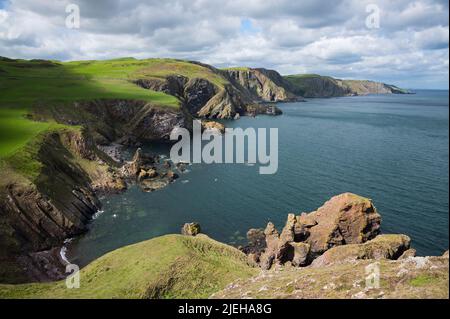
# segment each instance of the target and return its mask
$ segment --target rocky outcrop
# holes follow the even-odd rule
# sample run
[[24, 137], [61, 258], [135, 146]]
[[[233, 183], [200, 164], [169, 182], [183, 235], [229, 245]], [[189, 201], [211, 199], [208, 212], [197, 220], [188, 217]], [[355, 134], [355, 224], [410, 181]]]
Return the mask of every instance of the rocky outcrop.
[[351, 193], [346, 193], [341, 195], [334, 197], [316, 211], [309, 214], [303, 214], [297, 217], [298, 226], [296, 224], [298, 236], [306, 238], [305, 241], [311, 245], [311, 254], [318, 255], [333, 247], [341, 245], [363, 243], [375, 237], [380, 233], [381, 217], [378, 213], [371, 200]]
[[310, 267], [322, 267], [347, 263], [363, 259], [379, 260], [382, 259], [398, 260], [410, 247], [410, 243], [411, 241], [409, 237], [405, 235], [379, 235], [374, 239], [362, 244], [352, 244], [335, 247], [326, 251], [325, 253], [313, 261]]
[[[131, 183], [137, 183], [144, 192], [151, 192], [162, 189], [180, 177], [172, 168], [172, 163], [168, 160], [163, 161], [157, 156], [151, 156], [145, 153], [139, 148], [138, 148], [132, 160], [124, 164], [120, 169], [121, 175]], [[180, 169], [175, 167], [173, 168], [181, 173], [184, 172]]]
[[381, 218], [370, 200], [350, 193], [346, 193], [332, 198], [316, 211], [309, 214], [304, 213], [298, 216], [294, 214], [289, 215], [285, 226], [280, 235], [271, 222], [264, 231], [266, 246], [252, 244], [242, 249], [247, 254], [264, 269], [270, 269], [273, 264], [284, 264], [289, 262], [299, 266], [306, 265], [329, 249], [338, 246], [364, 243], [376, 237], [380, 231]]
[[182, 227], [181, 234], [185, 236], [196, 236], [200, 234], [201, 232], [201, 228], [199, 223], [195, 223], [195, 222], [193, 223], [187, 223]]

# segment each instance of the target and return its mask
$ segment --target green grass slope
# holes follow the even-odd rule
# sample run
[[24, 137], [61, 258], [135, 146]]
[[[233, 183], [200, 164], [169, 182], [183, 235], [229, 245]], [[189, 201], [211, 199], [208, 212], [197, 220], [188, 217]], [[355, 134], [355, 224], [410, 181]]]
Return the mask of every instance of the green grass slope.
[[[191, 78], [205, 78], [219, 86], [223, 86], [226, 80], [209, 68], [195, 63], [171, 59], [153, 59], [139, 60], [132, 58], [128, 58], [100, 61], [84, 61], [64, 62], [40, 60], [17, 60], [0, 57], [0, 166], [2, 170], [2, 177], [8, 176], [13, 177], [14, 173], [9, 168], [14, 167], [17, 160], [26, 159], [33, 155], [28, 151], [36, 149], [42, 136], [55, 130], [68, 128], [67, 126], [56, 124], [46, 110], [58, 105], [58, 110], [70, 114], [72, 102], [105, 99], [137, 100], [149, 102], [159, 107], [179, 108], [180, 102], [176, 97], [160, 92], [144, 89], [133, 82], [138, 79], [163, 78], [170, 75], [181, 75]], [[35, 121], [29, 114], [38, 113], [40, 119], [45, 121]]]
[[195, 63], [171, 59], [157, 59], [137, 60], [133, 58], [129, 58], [101, 61], [89, 61], [61, 62], [37, 60], [14, 60], [0, 57], [0, 159], [7, 157], [22, 147], [35, 136], [49, 128], [49, 123], [40, 123], [32, 121], [25, 116], [36, 103], [43, 104], [61, 103], [70, 104], [69, 102], [99, 99], [124, 99], [148, 101], [156, 105], [178, 108], [180, 104], [177, 98], [163, 93], [144, 89], [132, 83], [137, 79], [156, 78], [163, 78], [169, 75], [181, 75], [191, 78], [206, 78], [218, 86], [222, 86], [226, 83], [225, 79], [208, 68]]
[[67, 289], [64, 282], [40, 284], [12, 285], [0, 285], [0, 298], [98, 298], [102, 299], [121, 298], [150, 298], [154, 299], [179, 298], [207, 298], [212, 294], [225, 288], [227, 284], [239, 278], [248, 278], [256, 274], [257, 270], [248, 266], [245, 255], [236, 249], [213, 240], [204, 235], [189, 237], [177, 235], [168, 235], [116, 250], [100, 258], [89, 265], [80, 272], [80, 289]]

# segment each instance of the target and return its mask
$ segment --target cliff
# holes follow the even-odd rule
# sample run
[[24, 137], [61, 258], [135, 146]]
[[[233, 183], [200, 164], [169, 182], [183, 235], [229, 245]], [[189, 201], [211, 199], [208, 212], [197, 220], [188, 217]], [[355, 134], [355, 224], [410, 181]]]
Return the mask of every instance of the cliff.
[[[85, 61], [65, 62], [34, 60], [30, 61], [0, 58], [2, 93], [0, 97], [0, 246], [0, 282], [44, 281], [62, 278], [61, 262], [57, 251], [66, 238], [83, 233], [93, 214], [101, 208], [97, 193], [122, 191], [128, 186], [120, 168], [121, 164], [116, 162], [97, 147], [113, 144], [136, 146], [144, 142], [168, 142], [170, 133], [174, 127], [191, 127], [192, 117], [231, 119], [244, 115], [268, 114], [273, 115], [281, 114], [281, 109], [263, 102], [290, 101], [298, 99], [290, 83], [275, 71], [260, 69], [238, 69], [220, 70], [202, 63], [169, 59], [155, 59], [139, 60], [128, 58], [103, 61]], [[150, 191], [162, 184], [148, 180], [142, 189]], [[153, 167], [143, 166], [142, 176], [154, 176]], [[166, 169], [164, 184], [174, 179], [176, 175]], [[362, 91], [371, 85], [363, 85], [357, 88]]]
[[382, 83], [364, 80], [341, 80], [330, 77], [317, 75], [291, 75], [283, 77], [288, 84], [288, 86], [293, 93], [309, 98], [332, 97], [363, 95], [374, 94], [406, 94], [410, 92], [399, 88], [395, 86]]
[[301, 100], [301, 98], [292, 93], [288, 89], [288, 84], [278, 72], [261, 68], [254, 69], [250, 68], [231, 68], [224, 70], [232, 81], [241, 87], [248, 95], [253, 97], [253, 99], [265, 102], [285, 102]]

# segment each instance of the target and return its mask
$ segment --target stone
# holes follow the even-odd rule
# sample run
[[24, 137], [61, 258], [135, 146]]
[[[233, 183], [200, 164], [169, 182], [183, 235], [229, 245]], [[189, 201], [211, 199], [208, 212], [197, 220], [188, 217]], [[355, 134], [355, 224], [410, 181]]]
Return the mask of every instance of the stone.
[[277, 254], [278, 248], [279, 234], [275, 227], [273, 223], [269, 222], [264, 232], [265, 237], [266, 241], [266, 248], [264, 252], [260, 258], [260, 265], [262, 269], [266, 270], [270, 269], [274, 261]]
[[149, 178], [154, 178], [158, 176], [158, 171], [157, 173], [156, 169], [152, 169], [154, 168], [150, 169], [147, 172], [148, 179]]
[[402, 260], [410, 258], [415, 257], [417, 252], [416, 251], [415, 249], [411, 249], [407, 250], [397, 259]]
[[447, 250], [443, 255], [442, 257], [447, 258], [449, 258], [449, 250]]
[[301, 267], [309, 265], [309, 261], [310, 245], [305, 243], [299, 242], [300, 243], [292, 242], [288, 245], [290, 245], [292, 253], [292, 265], [296, 267]]
[[163, 167], [167, 169], [171, 168], [171, 164], [170, 161], [166, 160], [165, 162], [164, 160]]
[[381, 235], [372, 240], [362, 244], [350, 244], [331, 248], [322, 255], [314, 260], [311, 265], [311, 267], [315, 268], [346, 263], [363, 259], [379, 260], [383, 259], [396, 260], [406, 251], [409, 250], [411, 239], [405, 235]]
[[196, 236], [201, 233], [201, 228], [199, 223], [195, 223], [195, 222], [193, 223], [186, 223], [183, 227], [181, 231], [181, 234], [187, 236]]
[[168, 170], [165, 175], [166, 178], [171, 182], [179, 178], [178, 174], [174, 173], [172, 170]]

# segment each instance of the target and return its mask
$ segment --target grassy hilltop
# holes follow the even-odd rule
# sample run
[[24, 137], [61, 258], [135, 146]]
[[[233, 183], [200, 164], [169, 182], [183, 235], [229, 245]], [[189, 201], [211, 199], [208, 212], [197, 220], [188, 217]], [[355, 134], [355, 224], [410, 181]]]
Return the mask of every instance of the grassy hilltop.
[[188, 76], [198, 76], [206, 74], [205, 68], [187, 62], [165, 59], [136, 60], [131, 58], [103, 61], [85, 61], [64, 63], [58, 62], [34, 60], [30, 61], [1, 58], [0, 66], [0, 159], [4, 159], [14, 154], [39, 134], [55, 127], [53, 122], [36, 122], [26, 117], [36, 103], [49, 104], [98, 99], [127, 99], [148, 101], [158, 105], [175, 108], [179, 107], [179, 102], [175, 97], [159, 92], [144, 89], [131, 82], [135, 79], [149, 77], [162, 77], [172, 74], [184, 74]]
[[64, 130], [75, 130], [80, 128], [55, 123], [51, 116], [40, 116], [39, 122], [30, 115], [36, 113], [36, 106], [40, 106], [41, 110], [37, 112], [41, 113], [55, 105], [67, 105], [65, 112], [71, 113], [71, 103], [78, 101], [89, 101], [103, 99], [139, 100], [149, 102], [157, 106], [178, 109], [181, 102], [174, 96], [140, 87], [133, 82], [138, 79], [163, 79], [170, 75], [182, 75], [188, 78], [205, 78], [220, 87], [227, 81], [208, 68], [198, 64], [172, 59], [155, 59], [137, 60], [133, 58], [126, 58], [103, 61], [85, 61], [65, 62], [38, 60], [17, 60], [0, 57], [0, 166], [4, 172], [14, 163], [32, 160], [33, 153], [37, 151], [44, 137], [53, 131]]
[[246, 256], [238, 250], [215, 241], [203, 235], [196, 237], [188, 237], [177, 235], [168, 235], [116, 250], [96, 260], [81, 271], [80, 276], [80, 289], [67, 289], [64, 282], [41, 284], [11, 285], [0, 285], [0, 298], [107, 298], [207, 298], [213, 293], [225, 288], [227, 284], [240, 278], [248, 278], [256, 274], [257, 270], [248, 266], [246, 260]]

